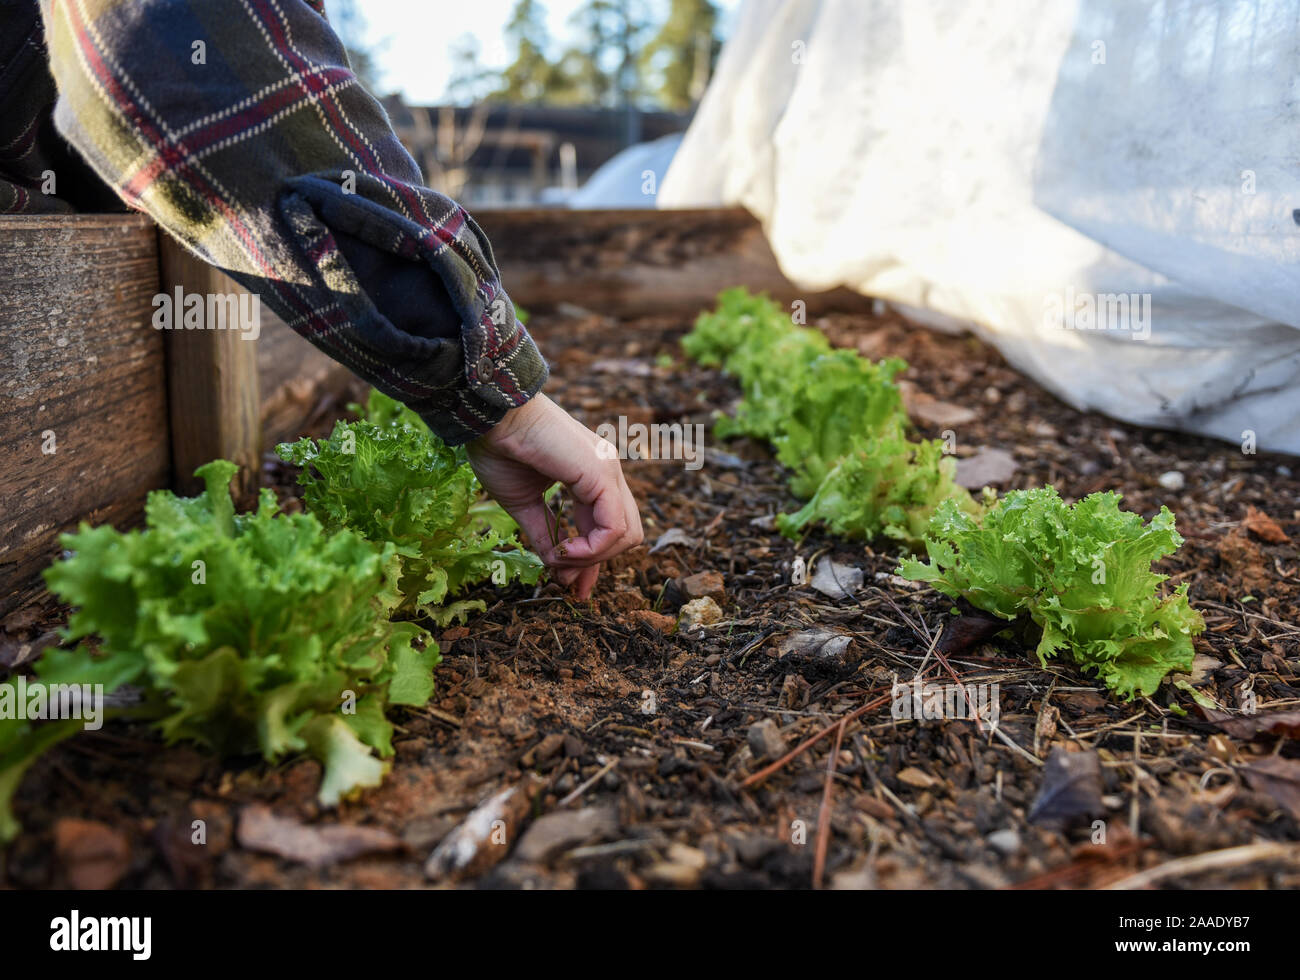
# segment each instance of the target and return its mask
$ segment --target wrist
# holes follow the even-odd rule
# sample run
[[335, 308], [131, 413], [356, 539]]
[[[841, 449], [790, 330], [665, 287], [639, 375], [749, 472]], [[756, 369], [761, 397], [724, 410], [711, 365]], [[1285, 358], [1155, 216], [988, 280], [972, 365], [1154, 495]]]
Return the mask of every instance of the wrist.
[[524, 404], [508, 410], [499, 422], [490, 430], [481, 436], [478, 441], [491, 444], [497, 444], [516, 438], [529, 430], [535, 422], [546, 410], [549, 399], [543, 394], [539, 392]]

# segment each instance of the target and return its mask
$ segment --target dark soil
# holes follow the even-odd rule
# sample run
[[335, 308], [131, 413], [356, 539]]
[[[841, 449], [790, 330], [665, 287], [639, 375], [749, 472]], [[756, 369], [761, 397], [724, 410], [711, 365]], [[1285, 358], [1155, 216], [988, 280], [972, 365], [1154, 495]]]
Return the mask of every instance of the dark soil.
[[[1111, 488], [1147, 518], [1168, 504], [1187, 543], [1163, 568], [1207, 618], [1189, 691], [1165, 683], [1155, 697], [1120, 703], [1066, 660], [1042, 668], [1023, 632], [987, 637], [976, 617], [958, 621], [947, 598], [892, 577], [896, 554], [816, 535], [796, 544], [771, 530], [770, 517], [795, 503], [764, 447], [744, 440], [716, 445], [698, 471], [678, 461], [630, 461], [624, 465], [646, 525], [646, 545], [605, 567], [593, 601], [580, 604], [553, 586], [483, 592], [488, 612], [440, 634], [444, 661], [430, 708], [401, 714], [393, 770], [382, 787], [326, 813], [315, 802], [320, 767], [313, 761], [215, 760], [183, 745], [166, 749], [146, 726], [113, 725], [62, 744], [30, 769], [16, 800], [26, 831], [0, 859], [0, 883], [27, 888], [116, 884], [122, 887], [517, 887], [896, 888], [1099, 887], [1150, 869], [1160, 887], [1300, 888], [1300, 703], [1299, 462], [1214, 441], [1130, 426], [1072, 410], [1021, 376], [977, 340], [932, 333], [887, 316], [833, 316], [820, 323], [836, 343], [909, 360], [910, 404], [971, 409], [976, 417], [960, 424], [919, 424], [926, 437], [953, 428], [959, 456], [994, 446], [1014, 455], [1019, 470], [1000, 490], [1054, 484], [1067, 500]], [[737, 397], [729, 380], [684, 361], [676, 344], [690, 324], [673, 318], [622, 322], [580, 315], [536, 317], [530, 326], [554, 367], [548, 393], [593, 427], [602, 422], [707, 422]], [[890, 713], [893, 679], [910, 680], [919, 667], [932, 683], [998, 684], [1000, 721], [896, 719]], [[535, 798], [509, 815], [463, 873], [432, 881], [424, 870], [431, 851], [479, 803], [512, 784]], [[393, 836], [353, 850], [383, 852], [315, 865], [286, 857], [304, 827], [370, 826]], [[688, 575], [721, 573], [723, 622], [686, 634], [672, 629]], [[50, 599], [7, 617], [0, 639], [0, 662], [48, 642], [63, 613]], [[866, 574], [862, 589], [837, 601], [791, 580], [797, 559], [855, 565]], [[765, 776], [755, 724], [770, 718], [785, 749], [828, 734]], [[786, 637], [820, 627], [849, 637], [833, 655]], [[272, 844], [252, 826], [262, 804], [289, 821]], [[292, 475], [269, 461], [266, 482], [291, 495]], [[1208, 871], [1169, 861], [1224, 850]], [[688, 541], [649, 551], [672, 528]], [[1158, 478], [1177, 470], [1185, 488], [1169, 491]], [[203, 821], [207, 842], [193, 844], [195, 821]], [[516, 844], [541, 817], [528, 849]]]

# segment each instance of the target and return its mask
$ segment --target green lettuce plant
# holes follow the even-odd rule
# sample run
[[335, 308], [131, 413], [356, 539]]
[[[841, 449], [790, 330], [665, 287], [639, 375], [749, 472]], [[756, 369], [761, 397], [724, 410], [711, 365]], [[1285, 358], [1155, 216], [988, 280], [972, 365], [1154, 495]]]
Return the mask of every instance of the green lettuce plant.
[[543, 569], [540, 559], [521, 547], [514, 522], [492, 501], [480, 501], [482, 490], [461, 448], [447, 447], [408, 410], [389, 399], [371, 394], [366, 419], [337, 423], [328, 440], [304, 439], [277, 447], [282, 458], [303, 468], [299, 478], [307, 508], [330, 529], [349, 529], [372, 541], [393, 547], [397, 569], [391, 616], [427, 615], [442, 626], [485, 607], [484, 601], [455, 598], [471, 586], [488, 581], [498, 586], [513, 581], [536, 584]]
[[[377, 545], [349, 530], [327, 530], [313, 514], [279, 514], [273, 493], [263, 489], [256, 512], [236, 515], [228, 487], [237, 467], [220, 459], [198, 469], [206, 491], [188, 500], [160, 490], [148, 496], [145, 529], [126, 533], [85, 524], [60, 542], [71, 554], [44, 573], [51, 592], [74, 607], [63, 637], [86, 641], [71, 649], [48, 649], [34, 667], [39, 683], [101, 685], [108, 694], [127, 684], [140, 688], [141, 700], [128, 713], [154, 721], [168, 742], [189, 740], [226, 755], [259, 753], [270, 762], [305, 751], [325, 766], [319, 797], [325, 805], [381, 780], [392, 752], [392, 726], [384, 716], [389, 705], [423, 705], [432, 694], [439, 649], [428, 633], [413, 623], [391, 622], [384, 611], [395, 603], [400, 566], [394, 544]], [[77, 721], [0, 721], [0, 839], [17, 833], [9, 802], [25, 768], [48, 746], [77, 732]]]
[[821, 522], [834, 535], [869, 539], [884, 536], [914, 551], [923, 547], [926, 529], [940, 504], [949, 503], [960, 512], [976, 517], [982, 508], [955, 481], [955, 459], [943, 453], [943, 444], [940, 440], [910, 441], [897, 431], [878, 436], [858, 437], [828, 472], [804, 507], [792, 514], [779, 514], [775, 523], [780, 532], [794, 538], [813, 522]]
[[1120, 495], [1110, 492], [1092, 494], [1072, 506], [1064, 503], [1053, 487], [1011, 492], [978, 519], [949, 502], [940, 503], [925, 541], [928, 562], [904, 559], [898, 572], [907, 578], [929, 583], [948, 596], [965, 598], [977, 607], [1009, 620], [1026, 613], [1043, 631], [1037, 652], [1041, 662], [1068, 652], [1080, 667], [1097, 676], [1123, 698], [1152, 694], [1169, 671], [1190, 672], [1194, 654], [1192, 638], [1204, 630], [1204, 619], [1188, 604], [1186, 584], [1165, 595], [1159, 587], [1168, 577], [1152, 572], [1151, 563], [1175, 552], [1182, 542], [1172, 513], [1165, 507], [1150, 522], [1119, 508]]
[[941, 442], [911, 442], [907, 437], [909, 425], [895, 377], [908, 367], [902, 359], [890, 358], [874, 363], [851, 350], [833, 349], [820, 331], [798, 326], [770, 299], [735, 288], [720, 293], [716, 310], [702, 314], [682, 343], [685, 352], [704, 365], [718, 366], [736, 378], [744, 392], [733, 417], [721, 419], [714, 432], [720, 437], [742, 434], [771, 441], [778, 461], [790, 470], [790, 487], [795, 496], [809, 501], [798, 513], [778, 516], [778, 530], [793, 537], [817, 521], [835, 533], [871, 539], [883, 534], [910, 548], [920, 548], [923, 532], [939, 501], [952, 500], [963, 512], [978, 513], [979, 505], [954, 480], [955, 462], [943, 455]]

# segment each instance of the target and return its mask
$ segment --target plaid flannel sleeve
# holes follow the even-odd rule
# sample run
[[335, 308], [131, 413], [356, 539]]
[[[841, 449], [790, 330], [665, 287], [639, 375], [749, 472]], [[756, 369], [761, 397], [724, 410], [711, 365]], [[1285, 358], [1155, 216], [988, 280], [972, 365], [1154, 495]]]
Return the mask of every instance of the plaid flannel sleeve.
[[128, 205], [145, 211], [188, 248], [250, 289], [307, 340], [386, 393], [411, 406], [448, 444], [460, 444], [488, 430], [511, 408], [526, 402], [546, 381], [547, 367], [502, 288], [489, 242], [469, 214], [452, 200], [423, 186], [419, 169], [395, 136], [381, 106], [360, 86], [317, 0], [40, 0], [51, 67], [58, 91], [54, 124]]

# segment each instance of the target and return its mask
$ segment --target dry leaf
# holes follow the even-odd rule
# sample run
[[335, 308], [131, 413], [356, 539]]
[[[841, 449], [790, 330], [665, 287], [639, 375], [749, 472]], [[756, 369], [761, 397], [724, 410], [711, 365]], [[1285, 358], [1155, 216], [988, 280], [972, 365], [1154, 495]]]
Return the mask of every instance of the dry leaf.
[[1228, 734], [1236, 738], [1251, 739], [1266, 735], [1300, 739], [1300, 708], [1291, 710], [1267, 712], [1250, 715], [1231, 715], [1221, 712], [1206, 712], [1207, 717]]
[[240, 845], [248, 849], [270, 853], [287, 859], [319, 868], [365, 854], [400, 850], [403, 845], [396, 836], [380, 828], [340, 824], [316, 826], [277, 816], [266, 805], [254, 804], [244, 808], [240, 815], [237, 835]]
[[782, 638], [778, 644], [778, 657], [783, 657], [791, 653], [814, 656], [837, 658], [843, 655], [850, 643], [851, 637], [838, 631], [821, 627], [809, 630], [793, 632]]
[[1099, 759], [1095, 752], [1068, 752], [1056, 747], [1045, 766], [1042, 785], [1028, 817], [1031, 823], [1046, 825], [1065, 825], [1081, 817], [1100, 815], [1103, 811], [1101, 770]]
[[1269, 516], [1253, 506], [1248, 506], [1247, 513], [1243, 523], [1246, 529], [1257, 537], [1269, 543], [1277, 544], [1289, 541], [1288, 537], [1279, 525]]
[[1271, 756], [1241, 767], [1249, 784], [1255, 790], [1269, 796], [1295, 820], [1300, 820], [1300, 761]]
[[840, 564], [828, 559], [819, 560], [809, 585], [813, 588], [832, 599], [850, 598], [854, 592], [862, 587], [864, 576], [862, 570], [858, 567]]

